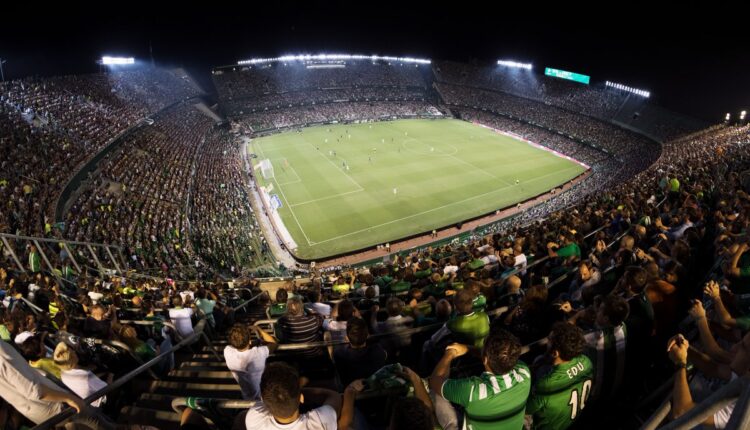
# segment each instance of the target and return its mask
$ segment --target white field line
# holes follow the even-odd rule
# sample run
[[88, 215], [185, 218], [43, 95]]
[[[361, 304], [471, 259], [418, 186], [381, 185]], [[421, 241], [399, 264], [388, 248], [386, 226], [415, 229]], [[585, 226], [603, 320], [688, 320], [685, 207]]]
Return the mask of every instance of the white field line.
[[315, 152], [322, 156], [325, 160], [332, 164], [334, 167], [348, 178], [358, 187], [360, 192], [361, 191], [365, 189], [355, 180], [349, 175], [344, 172], [343, 169], [340, 168], [328, 158], [318, 150], [317, 150], [313, 144], [306, 140], [306, 144], [307, 142], [314, 150], [315, 148]]
[[278, 185], [287, 185], [291, 184], [298, 183], [302, 182], [301, 178], [296, 171], [291, 165], [287, 166], [292, 170], [297, 178], [296, 180], [280, 183], [277, 182]]
[[[431, 212], [475, 199], [513, 187], [514, 185], [509, 185], [488, 192], [470, 197], [459, 201], [455, 201], [438, 207], [433, 208], [417, 213], [376, 225], [368, 227], [352, 232], [314, 243], [314, 245], [319, 245], [331, 241], [357, 234], [369, 230], [378, 228], [387, 225], [425, 214]], [[579, 166], [571, 166], [571, 167], [545, 175], [533, 178], [530, 180], [523, 183], [524, 184], [531, 182], [556, 174], [579, 168]]]
[[[304, 230], [301, 225], [284, 193], [283, 188], [276, 180], [274, 176], [273, 181], [277, 183], [277, 187], [282, 195], [282, 197], [286, 203], [289, 208], [289, 210], [298, 226], [309, 246], [313, 246], [315, 243], [310, 241]], [[266, 158], [264, 153], [260, 144], [256, 144], [258, 148], [264, 159]]]
[[314, 199], [290, 205], [294, 207], [304, 205], [311, 203], [322, 201], [351, 194], [358, 193], [364, 191], [364, 189], [359, 189], [361, 190], [355, 190], [342, 193], [328, 196], [316, 199]]

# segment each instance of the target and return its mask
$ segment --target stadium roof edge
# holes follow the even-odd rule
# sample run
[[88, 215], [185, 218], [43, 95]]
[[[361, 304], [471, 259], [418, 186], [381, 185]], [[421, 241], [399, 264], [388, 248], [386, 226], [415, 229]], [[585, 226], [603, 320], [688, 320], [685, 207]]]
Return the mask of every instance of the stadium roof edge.
[[389, 56], [367, 55], [333, 54], [320, 54], [314, 55], [306, 54], [304, 55], [288, 55], [271, 58], [258, 58], [243, 60], [239, 60], [236, 64], [242, 66], [247, 65], [262, 64], [275, 62], [298, 61], [355, 60], [388, 61], [393, 61], [418, 64], [431, 64], [431, 60], [411, 57], [397, 57]]

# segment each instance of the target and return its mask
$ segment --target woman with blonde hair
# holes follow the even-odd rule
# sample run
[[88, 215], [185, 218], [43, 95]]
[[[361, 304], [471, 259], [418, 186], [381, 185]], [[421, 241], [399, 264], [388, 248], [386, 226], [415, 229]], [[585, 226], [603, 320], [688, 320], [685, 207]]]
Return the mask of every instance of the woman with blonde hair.
[[[56, 347], [53, 356], [54, 361], [61, 370], [61, 380], [70, 390], [83, 399], [100, 390], [107, 386], [106, 382], [102, 380], [89, 370], [78, 368], [78, 357], [76, 352], [63, 342], [60, 342]], [[104, 396], [90, 403], [93, 407], [100, 407], [106, 400], [106, 396]]]

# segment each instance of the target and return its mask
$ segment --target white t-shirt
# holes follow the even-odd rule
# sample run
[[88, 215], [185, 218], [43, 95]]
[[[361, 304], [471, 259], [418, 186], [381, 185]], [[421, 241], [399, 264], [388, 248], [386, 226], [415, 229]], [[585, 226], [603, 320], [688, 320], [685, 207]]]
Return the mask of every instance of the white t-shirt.
[[331, 313], [331, 306], [327, 304], [318, 302], [315, 302], [308, 305], [315, 311], [315, 312], [325, 317], [329, 317]]
[[527, 266], [527, 259], [524, 253], [517, 255], [514, 258], [514, 267], [519, 268], [522, 270], [525, 270]]
[[[83, 399], [107, 386], [107, 384], [90, 371], [82, 369], [73, 369], [69, 370], [63, 370], [61, 373], [61, 380], [70, 390]], [[92, 406], [97, 407], [101, 406], [102, 403], [106, 401], [106, 396], [104, 396], [91, 403]]]
[[246, 429], [251, 430], [279, 429], [290, 430], [333, 430], [337, 429], [337, 415], [335, 410], [329, 405], [325, 405], [300, 415], [298, 419], [294, 422], [289, 424], [281, 424], [276, 421], [273, 416], [265, 407], [262, 402], [258, 402], [254, 407], [249, 409], [245, 419]]
[[58, 387], [30, 366], [26, 360], [8, 343], [0, 340], [0, 391], [2, 398], [28, 419], [36, 424], [40, 424], [58, 413], [62, 410], [63, 403], [45, 401], [41, 400], [42, 393], [41, 386], [45, 386], [51, 391], [62, 391]]
[[193, 312], [191, 308], [173, 308], [169, 310], [169, 315], [170, 319], [174, 324], [178, 332], [182, 337], [186, 337], [192, 335], [194, 332], [191, 319]]
[[94, 304], [96, 304], [105, 296], [101, 293], [91, 291], [87, 293], [88, 297], [91, 299]]
[[240, 386], [244, 400], [260, 400], [260, 382], [262, 374], [265, 368], [265, 362], [269, 355], [269, 350], [267, 346], [260, 346], [241, 351], [230, 345], [225, 347], [224, 351], [224, 355], [227, 366]]
[[[728, 423], [729, 419], [730, 419], [737, 401], [736, 399], [723, 408], [714, 413], [713, 417], [714, 419], [714, 427], [717, 429], [724, 429]], [[738, 378], [736, 373], [732, 372], [729, 382], [733, 381]]]
[[179, 294], [182, 299], [183, 303], [183, 304], [187, 303], [188, 299], [192, 300], [194, 297], [194, 293], [191, 291], [188, 290], [184, 291], [180, 291]]

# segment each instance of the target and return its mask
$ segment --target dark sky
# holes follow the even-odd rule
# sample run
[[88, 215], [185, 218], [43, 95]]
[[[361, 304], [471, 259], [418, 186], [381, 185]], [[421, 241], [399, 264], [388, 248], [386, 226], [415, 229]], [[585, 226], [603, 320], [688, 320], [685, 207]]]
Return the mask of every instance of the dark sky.
[[412, 56], [486, 62], [504, 57], [533, 62], [537, 71], [548, 65], [591, 75], [593, 80], [611, 80], [652, 91], [652, 100], [668, 108], [711, 121], [718, 121], [725, 113], [750, 108], [750, 32], [746, 23], [747, 12], [714, 2], [716, 9], [687, 5], [667, 7], [661, 3], [623, 3], [621, 8], [608, 10], [582, 2], [558, 2], [566, 6], [549, 7], [537, 2], [525, 2], [525, 8], [510, 7], [502, 2], [432, 2], [352, 1], [316, 2], [248, 1], [232, 5], [213, 2], [167, 4], [156, 2], [105, 2], [89, 5], [47, 5], [35, 1], [22, 10], [4, 10], [0, 32], [0, 58], [6, 59], [6, 78], [96, 71], [95, 60], [104, 54], [123, 54], [147, 60], [150, 41], [157, 64], [184, 66], [207, 86], [211, 67], [234, 63], [237, 59], [285, 54], [330, 52]]

